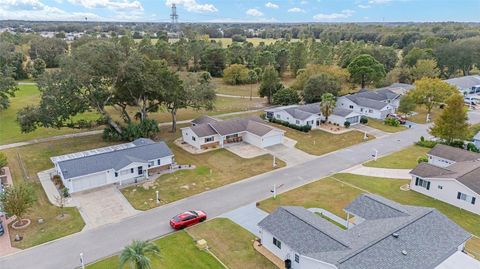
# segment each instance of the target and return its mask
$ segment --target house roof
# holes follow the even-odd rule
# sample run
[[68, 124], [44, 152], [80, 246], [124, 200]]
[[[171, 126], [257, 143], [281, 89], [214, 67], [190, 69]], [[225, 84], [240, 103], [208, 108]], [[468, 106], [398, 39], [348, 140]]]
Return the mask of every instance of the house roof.
[[432, 177], [436, 177], [446, 175], [451, 175], [454, 173], [453, 172], [447, 169], [430, 164], [425, 162], [422, 162], [416, 166], [410, 173], [414, 175], [419, 176], [425, 178]]
[[448, 84], [458, 87], [460, 89], [470, 89], [474, 86], [480, 85], [480, 76], [476, 75], [472, 75], [470, 76], [466, 76], [455, 78], [453, 78], [445, 80]]
[[[258, 225], [269, 232], [297, 253], [315, 259], [336, 265], [339, 269], [368, 268], [376, 269], [391, 268], [397, 269], [410, 268], [419, 268], [432, 269], [458, 250], [458, 246], [470, 238], [470, 234], [457, 225], [435, 209], [402, 205], [376, 195], [362, 194], [346, 208], [368, 218], [363, 222], [347, 230], [342, 229], [319, 216], [301, 207], [281, 207], [261, 221]], [[391, 235], [394, 233], [398, 234], [398, 239]], [[401, 251], [407, 251], [405, 256]]]
[[211, 125], [207, 123], [205, 124], [200, 124], [193, 126], [189, 127], [198, 137], [202, 137], [209, 136], [217, 134], [217, 132], [210, 126]]
[[458, 148], [445, 145], [441, 144], [438, 144], [428, 152], [428, 154], [434, 156], [449, 160], [456, 162], [468, 161], [472, 160], [476, 160], [480, 159], [480, 154]]
[[351, 114], [353, 113], [358, 114], [356, 113], [352, 110], [341, 108], [335, 108], [333, 111], [332, 115], [336, 115], [342, 117], [346, 117]]
[[346, 98], [360, 106], [371, 108], [379, 110], [387, 106], [389, 101], [393, 100], [399, 97], [401, 95], [389, 89], [384, 88], [374, 91], [370, 91], [363, 89], [356, 93], [345, 96]]
[[218, 122], [218, 120], [209, 116], [205, 115], [201, 115], [203, 116], [200, 116], [191, 121], [191, 123], [196, 125], [208, 123], [213, 123]]
[[[67, 179], [113, 169], [117, 171], [133, 162], [141, 162], [145, 163], [151, 160], [174, 155], [165, 142], [155, 142], [149, 139], [138, 139], [132, 142], [133, 146], [91, 155], [85, 155], [81, 157], [58, 161], [57, 163], [65, 180]], [[55, 156], [52, 161], [56, 162]]]
[[249, 116], [251, 117], [229, 119], [231, 120], [211, 122], [197, 125], [189, 127], [198, 137], [203, 137], [218, 134], [223, 136], [241, 132], [247, 131], [254, 134], [259, 136], [263, 136], [269, 132], [277, 129], [264, 124], [261, 118], [257, 116]]

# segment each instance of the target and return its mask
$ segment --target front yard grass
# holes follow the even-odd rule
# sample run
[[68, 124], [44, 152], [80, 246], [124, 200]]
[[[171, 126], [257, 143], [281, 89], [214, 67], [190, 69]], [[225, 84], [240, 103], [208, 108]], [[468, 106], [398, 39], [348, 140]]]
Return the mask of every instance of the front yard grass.
[[[423, 106], [417, 106], [417, 108], [415, 110], [416, 114], [408, 117], [408, 121], [409, 120], [416, 123], [423, 124], [427, 123], [426, 120], [427, 113], [427, 109]], [[431, 112], [430, 115], [430, 122], [432, 122], [437, 118], [435, 117], [439, 116], [442, 111], [443, 110], [438, 107], [434, 107]]]
[[294, 205], [303, 206], [307, 208], [318, 207], [323, 208], [342, 217], [346, 217], [343, 208], [348, 204], [364, 190], [376, 194], [403, 204], [418, 206], [432, 207], [437, 209], [466, 230], [475, 235], [480, 235], [480, 216], [458, 208], [454, 206], [413, 191], [401, 191], [399, 187], [409, 183], [409, 180], [378, 178], [344, 173], [340, 173], [306, 185], [279, 195], [275, 200], [270, 198], [261, 202], [259, 207], [269, 212], [271, 212], [279, 206], [286, 205]]
[[255, 236], [230, 220], [223, 218], [217, 218], [201, 224], [191, 227], [186, 230], [195, 240], [205, 239], [210, 249], [228, 268], [233, 269], [255, 268], [264, 269], [273, 269], [277, 267], [253, 248], [253, 244]]
[[472, 255], [478, 260], [480, 260], [480, 238], [478, 237], [473, 237], [468, 241], [467, 242], [465, 248], [468, 253]]
[[[26, 217], [30, 218], [32, 222], [26, 229], [18, 230], [10, 229], [10, 234], [13, 246], [19, 248], [27, 248], [59, 238], [67, 235], [81, 231], [84, 226], [83, 220], [76, 208], [65, 208], [65, 212], [69, 216], [62, 220], [57, 219], [60, 213], [60, 208], [50, 204], [42, 187], [37, 177], [36, 173], [50, 168], [53, 166], [48, 157], [99, 147], [106, 146], [112, 144], [103, 141], [100, 136], [89, 136], [87, 137], [67, 139], [43, 143], [5, 150], [8, 160], [8, 166], [11, 171], [14, 185], [24, 181], [31, 182], [35, 190], [37, 200], [32, 208]], [[23, 240], [18, 242], [12, 241], [16, 234], [23, 236]], [[40, 225], [37, 221], [41, 218], [44, 219], [44, 223]], [[21, 163], [23, 163], [24, 170]]]
[[[208, 252], [200, 250], [196, 247], [193, 239], [184, 231], [180, 231], [154, 241], [154, 243], [160, 248], [160, 257], [151, 257], [152, 263], [152, 268], [157, 269], [177, 269], [190, 268], [207, 269], [214, 268], [223, 269], [224, 267], [211, 255]], [[87, 269], [105, 269], [120, 268], [119, 260], [119, 256], [113, 256], [108, 258], [87, 266]]]
[[377, 159], [377, 161], [370, 161], [363, 164], [364, 166], [371, 167], [381, 168], [402, 169], [413, 169], [418, 164], [417, 161], [418, 157], [425, 156], [430, 149], [429, 148], [421, 147], [416, 145], [412, 145], [412, 146], [396, 152]]
[[[277, 124], [270, 123], [275, 127], [286, 131], [285, 135], [289, 138], [293, 139], [297, 141], [295, 147], [307, 153], [318, 156], [344, 148], [366, 141], [364, 138], [364, 134], [358, 131], [353, 130], [342, 134], [334, 134], [324, 131], [316, 129], [307, 133], [299, 131]], [[368, 135], [368, 140], [374, 139], [373, 135]]]
[[408, 128], [403, 125], [396, 126], [392, 126], [384, 124], [384, 122], [380, 120], [369, 118], [367, 123], [366, 125], [379, 130], [390, 133], [394, 133], [402, 131], [407, 129]]

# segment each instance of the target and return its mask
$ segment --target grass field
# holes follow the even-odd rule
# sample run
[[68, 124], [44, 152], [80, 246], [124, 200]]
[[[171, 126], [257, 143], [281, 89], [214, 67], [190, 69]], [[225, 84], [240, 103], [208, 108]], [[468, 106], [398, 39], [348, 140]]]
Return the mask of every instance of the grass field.
[[[258, 97], [258, 90], [260, 86], [260, 83], [253, 84], [237, 85], [229, 85], [224, 82], [222, 78], [213, 78], [213, 82], [216, 87], [216, 92], [222, 94], [232, 95], [239, 96], [243, 96], [249, 99], [251, 93], [253, 97]], [[282, 79], [282, 83], [287, 87], [291, 85], [295, 80], [289, 74], [285, 74]]]
[[[357, 144], [365, 141], [364, 138], [364, 134], [358, 131], [352, 131], [341, 134], [333, 134], [320, 130], [313, 130], [307, 133], [299, 131], [277, 124], [271, 124], [274, 126], [286, 131], [286, 136], [297, 141], [295, 147], [308, 153], [314, 155], [321, 155]], [[368, 138], [369, 140], [375, 138], [369, 134]]]
[[385, 132], [392, 133], [399, 132], [407, 129], [408, 128], [402, 125], [398, 126], [392, 126], [384, 124], [384, 122], [380, 120], [370, 118], [369, 117], [368, 122], [366, 125], [371, 127]]
[[[179, 130], [174, 134], [167, 131], [168, 128], [163, 128], [160, 137], [166, 141], [174, 153], [176, 162], [180, 164], [191, 164], [197, 167], [192, 170], [186, 170], [178, 171], [172, 174], [163, 175], [155, 181], [155, 188], [146, 189], [140, 185], [127, 187], [121, 190], [124, 195], [135, 208], [141, 210], [146, 210], [158, 206], [154, 200], [157, 189], [159, 192], [162, 204], [168, 203], [177, 200], [231, 183], [246, 178], [273, 170], [272, 163], [272, 156], [268, 154], [250, 159], [244, 159], [224, 149], [220, 149], [201, 154], [195, 155], [189, 153], [173, 144], [173, 140], [181, 136]], [[279, 161], [278, 167], [286, 166], [284, 162]]]
[[[108, 145], [111, 144], [103, 141], [100, 136], [88, 136], [88, 137], [68, 139], [31, 145], [18, 148], [10, 149], [3, 151], [7, 154], [9, 165], [15, 185], [23, 181], [31, 182], [34, 187], [37, 199], [36, 203], [27, 215], [32, 221], [31, 225], [22, 230], [16, 230], [10, 229], [10, 233], [12, 240], [16, 233], [24, 237], [23, 241], [17, 242], [12, 241], [13, 246], [20, 248], [26, 248], [46, 242], [80, 231], [84, 227], [84, 222], [76, 208], [64, 208], [69, 217], [62, 220], [56, 218], [60, 213], [60, 209], [49, 202], [41, 185], [37, 177], [36, 173], [40, 171], [48, 169], [52, 167], [49, 157]], [[40, 218], [44, 219], [44, 223], [40, 224], [36, 221]], [[22, 169], [22, 162], [25, 169]]]
[[[196, 247], [193, 239], [184, 231], [180, 231], [154, 241], [154, 243], [160, 248], [160, 257], [155, 256], [151, 257], [153, 269], [180, 269], [187, 268], [210, 269], [223, 269], [224, 267], [211, 255], [208, 252], [200, 250]], [[87, 266], [87, 269], [107, 269], [120, 268], [119, 259], [117, 255]], [[129, 268], [127, 264], [125, 268]]]
[[377, 159], [377, 161], [370, 161], [363, 164], [364, 166], [371, 167], [383, 168], [402, 169], [413, 169], [418, 164], [417, 161], [418, 157], [424, 156], [431, 149], [414, 145], [413, 145], [398, 152], [396, 152]]
[[221, 218], [217, 218], [192, 227], [186, 230], [195, 240], [205, 239], [212, 252], [224, 263], [231, 269], [243, 269], [247, 268], [270, 269], [277, 268], [272, 263], [261, 254], [254, 250], [253, 243], [255, 236], [230, 220]]

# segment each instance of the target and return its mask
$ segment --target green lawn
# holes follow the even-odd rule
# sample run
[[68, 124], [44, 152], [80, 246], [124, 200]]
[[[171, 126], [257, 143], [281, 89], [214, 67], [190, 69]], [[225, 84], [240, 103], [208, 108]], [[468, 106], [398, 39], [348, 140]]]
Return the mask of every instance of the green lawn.
[[[162, 204], [168, 203], [177, 200], [231, 183], [259, 174], [273, 170], [272, 165], [272, 156], [269, 154], [250, 159], [244, 159], [224, 149], [220, 149], [197, 155], [191, 154], [173, 144], [174, 139], [180, 137], [179, 130], [174, 134], [167, 131], [168, 128], [161, 128], [160, 137], [164, 139], [172, 150], [175, 156], [175, 160], [180, 164], [191, 164], [197, 167], [192, 170], [184, 170], [169, 174], [164, 175], [155, 181], [155, 188], [145, 189], [142, 185], [132, 186], [122, 189], [122, 192], [129, 201], [136, 209], [145, 210], [158, 206], [154, 200], [158, 189]], [[286, 166], [284, 162], [277, 160], [278, 167]]]
[[[196, 247], [194, 240], [184, 231], [180, 231], [154, 241], [156, 245], [160, 248], [160, 257], [151, 257], [152, 261], [152, 269], [172, 269], [195, 268], [201, 269], [203, 268], [207, 269], [214, 268], [223, 269], [224, 267], [211, 255], [208, 252], [200, 250]], [[88, 269], [106, 269], [119, 268], [119, 256], [114, 256], [87, 266]], [[124, 268], [129, 268], [128, 265]]]
[[397, 127], [384, 124], [384, 122], [380, 120], [370, 118], [369, 117], [368, 122], [366, 125], [371, 127], [385, 132], [392, 133], [399, 132], [407, 129], [408, 128], [403, 125], [397, 126]]
[[[57, 217], [60, 213], [60, 209], [49, 202], [37, 177], [36, 173], [43, 170], [49, 169], [53, 166], [48, 157], [109, 145], [110, 143], [103, 142], [100, 136], [88, 136], [88, 137], [68, 139], [52, 142], [41, 143], [7, 150], [3, 151], [7, 154], [9, 165], [15, 185], [23, 181], [31, 182], [35, 189], [37, 200], [27, 217], [32, 220], [32, 224], [25, 229], [21, 230], [16, 230], [10, 229], [10, 233], [12, 240], [16, 233], [24, 237], [23, 241], [17, 242], [12, 242], [15, 247], [22, 248], [26, 248], [43, 243], [80, 231], [84, 227], [84, 222], [76, 208], [65, 208], [68, 217], [62, 220], [58, 220]], [[45, 222], [41, 225], [36, 221], [40, 218], [43, 218]], [[23, 163], [25, 170], [22, 169], [21, 163]]]
[[422, 147], [415, 145], [409, 147], [386, 156], [380, 158], [375, 161], [370, 161], [363, 164], [364, 166], [371, 167], [383, 168], [402, 169], [413, 169], [418, 164], [417, 161], [418, 157], [425, 156], [430, 149], [428, 148]]
[[217, 218], [187, 229], [186, 231], [196, 240], [205, 239], [212, 252], [230, 269], [244, 269], [248, 268], [269, 269], [277, 268], [271, 262], [253, 248], [253, 244], [255, 236], [230, 220], [222, 218]]
[[[365, 190], [371, 193], [377, 194], [403, 204], [418, 206], [433, 207], [437, 209], [466, 230], [476, 235], [480, 235], [480, 216], [458, 208], [448, 204], [413, 191], [401, 191], [400, 186], [408, 184], [410, 180], [390, 179], [364, 176], [341, 173], [314, 182], [282, 194], [278, 195], [276, 199], [270, 198], [260, 202], [259, 207], [268, 212], [274, 211], [278, 206], [289, 205], [302, 206], [308, 208], [316, 207], [323, 208], [341, 217], [345, 218], [346, 213], [342, 210], [356, 197]], [[474, 239], [468, 243], [468, 248], [473, 252], [480, 254], [480, 239]]]
[[[364, 133], [357, 131], [352, 131], [341, 134], [333, 134], [317, 129], [307, 133], [299, 131], [277, 124], [271, 124], [274, 126], [286, 131], [286, 136], [297, 141], [295, 147], [308, 153], [314, 155], [321, 155], [344, 148], [363, 142], [364, 142]], [[375, 138], [371, 135], [368, 135], [369, 140]]]
[[[426, 122], [427, 109], [423, 106], [418, 106], [415, 110], [416, 114], [408, 117], [408, 121], [409, 120], [416, 123], [425, 124]], [[430, 117], [430, 121], [433, 122], [436, 118], [442, 111], [440, 108], [436, 107], [434, 107], [431, 112]]]

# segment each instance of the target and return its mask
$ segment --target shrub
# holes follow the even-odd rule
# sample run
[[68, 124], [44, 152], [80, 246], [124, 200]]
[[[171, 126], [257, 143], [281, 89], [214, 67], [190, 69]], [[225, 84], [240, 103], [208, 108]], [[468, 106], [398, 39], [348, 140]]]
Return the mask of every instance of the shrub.
[[248, 81], [248, 68], [245, 66], [241, 64], [232, 64], [223, 71], [224, 74], [223, 79], [225, 83], [231, 85], [235, 85], [246, 84]]
[[308, 132], [311, 130], [311, 126], [309, 125], [300, 125], [292, 124], [288, 122], [280, 120], [274, 118], [270, 118], [269, 120], [270, 122], [279, 124], [296, 130], [304, 132]]
[[368, 122], [368, 118], [364, 116], [361, 116], [360, 121], [361, 124], [367, 124]]
[[428, 162], [428, 157], [426, 156], [421, 156], [417, 158], [417, 163], [419, 164], [423, 162]]
[[394, 118], [387, 118], [384, 120], [384, 124], [390, 126], [396, 127], [400, 126], [400, 122], [396, 119]]
[[467, 144], [467, 150], [474, 152], [475, 152], [479, 153], [480, 151], [476, 146], [475, 144], [470, 142], [470, 143]]
[[61, 185], [62, 183], [61, 177], [58, 175], [54, 175], [52, 178], [53, 183], [56, 185]]
[[437, 143], [437, 142], [429, 140], [425, 140], [425, 138], [423, 141], [421, 140], [415, 143], [417, 145], [423, 147], [429, 148], [433, 148]]
[[344, 123], [344, 127], [347, 128], [349, 128], [351, 124], [349, 121], [345, 121]]
[[231, 37], [231, 38], [233, 42], [244, 42], [246, 41], [246, 37], [238, 34], [236, 34]]
[[296, 104], [300, 102], [300, 98], [297, 92], [297, 91], [294, 90], [290, 88], [282, 88], [273, 95], [273, 104], [278, 105], [289, 105]]
[[464, 141], [460, 140], [455, 140], [449, 143], [445, 143], [445, 144], [450, 146], [459, 148], [464, 149], [465, 143], [464, 145]]

